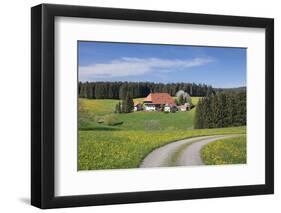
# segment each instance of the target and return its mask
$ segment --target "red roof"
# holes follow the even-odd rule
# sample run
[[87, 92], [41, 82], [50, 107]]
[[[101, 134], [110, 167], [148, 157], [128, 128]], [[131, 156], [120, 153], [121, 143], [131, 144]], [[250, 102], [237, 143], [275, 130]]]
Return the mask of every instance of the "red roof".
[[167, 93], [150, 93], [144, 100], [144, 102], [152, 102], [154, 104], [175, 104], [175, 100]]

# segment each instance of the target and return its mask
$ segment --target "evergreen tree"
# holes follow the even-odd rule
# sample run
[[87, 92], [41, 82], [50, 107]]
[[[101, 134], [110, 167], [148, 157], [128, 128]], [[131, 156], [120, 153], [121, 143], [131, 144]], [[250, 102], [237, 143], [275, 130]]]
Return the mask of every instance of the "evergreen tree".
[[212, 97], [206, 97], [204, 103], [204, 123], [203, 121], [204, 125], [203, 124], [204, 128], [213, 128], [214, 124], [213, 126], [213, 114], [211, 105], [212, 101]]
[[134, 104], [133, 100], [129, 94], [127, 97], [127, 99], [128, 105], [127, 103], [128, 110], [126, 111], [131, 112], [134, 110]]
[[240, 92], [239, 94], [238, 92], [237, 98], [237, 102], [238, 104], [237, 109], [237, 113], [235, 118], [235, 122], [238, 124], [239, 124], [243, 123], [242, 124], [246, 125], [246, 93]]
[[196, 107], [194, 122], [194, 128], [198, 129], [202, 129], [203, 128], [203, 124], [202, 109], [202, 102], [201, 98], [198, 102], [198, 103]]
[[83, 82], [79, 82], [78, 89], [79, 97], [83, 98], [100, 99], [119, 99], [123, 100], [128, 92], [132, 98], [146, 97], [150, 92], [165, 92], [171, 95], [171, 96], [175, 96], [178, 91], [181, 90], [191, 94], [193, 96], [200, 96], [202, 97], [215, 92], [213, 88], [204, 84], [186, 83], [170, 83], [166, 84], [162, 83], [142, 82]]
[[115, 113], [122, 113], [121, 104], [122, 103], [118, 102], [115, 107]]
[[122, 107], [121, 105], [122, 112], [127, 113], [128, 113], [132, 112], [134, 108], [134, 104], [133, 100], [129, 94], [128, 93], [122, 101]]
[[119, 89], [119, 98], [122, 100], [126, 98], [126, 97], [127, 91], [126, 93], [127, 89], [127, 85], [126, 84], [122, 84]]
[[125, 97], [122, 101], [121, 108], [122, 113], [127, 113], [128, 111], [128, 103], [126, 98]]
[[237, 126], [246, 125], [246, 92], [219, 92], [219, 93], [200, 99], [196, 107], [195, 117], [194, 122], [194, 128], [219, 128], [233, 126]]
[[183, 95], [180, 95], [178, 101], [179, 105], [183, 105], [185, 102]]

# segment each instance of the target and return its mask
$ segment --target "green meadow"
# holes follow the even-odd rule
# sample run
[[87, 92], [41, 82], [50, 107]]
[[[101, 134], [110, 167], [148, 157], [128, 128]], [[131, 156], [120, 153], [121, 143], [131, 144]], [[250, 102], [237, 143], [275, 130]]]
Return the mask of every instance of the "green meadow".
[[[246, 127], [238, 127], [211, 129], [193, 129], [193, 122], [197, 103], [199, 99], [198, 97], [192, 97], [192, 103], [196, 106], [192, 110], [184, 112], [169, 113], [159, 112], [147, 112], [141, 111], [129, 113], [114, 113], [115, 106], [119, 100], [101, 99], [79, 99], [79, 134], [78, 157], [78, 170], [112, 169], [129, 168], [134, 168], [138, 167], [146, 155], [155, 149], [168, 143], [186, 138], [209, 135], [236, 134], [246, 134]], [[142, 99], [136, 99], [133, 101], [142, 101]]]
[[81, 170], [107, 169], [128, 168], [134, 168], [138, 167], [145, 156], [155, 149], [168, 143], [182, 139], [200, 136], [230, 134], [243, 134], [246, 132], [245, 127], [235, 127], [231, 128], [209, 129], [192, 130], [164, 131], [127, 131], [123, 130], [117, 131], [79, 131], [79, 152], [78, 169]]
[[219, 140], [208, 144], [203, 147], [201, 151], [201, 157], [203, 161], [206, 165], [212, 165], [233, 164], [245, 164], [246, 162], [246, 136], [244, 135], [239, 137], [238, 137]]
[[[121, 130], [186, 130], [193, 129], [193, 123], [195, 108], [189, 111], [183, 112], [171, 113], [151, 112], [137, 111], [139, 112], [115, 114], [114, 112], [115, 106], [118, 102], [118, 100], [113, 100], [107, 99], [103, 100], [87, 99], [79, 99], [79, 130]], [[116, 125], [108, 125], [103, 122], [98, 122], [107, 116], [111, 115], [116, 121]], [[197, 103], [199, 99], [197, 96], [192, 99], [193, 105]], [[141, 101], [141, 99], [136, 99], [133, 101]]]

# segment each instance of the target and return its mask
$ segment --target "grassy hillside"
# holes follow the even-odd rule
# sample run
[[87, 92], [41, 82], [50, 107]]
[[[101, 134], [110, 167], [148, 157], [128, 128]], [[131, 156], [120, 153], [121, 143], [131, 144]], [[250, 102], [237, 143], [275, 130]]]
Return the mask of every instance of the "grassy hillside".
[[[130, 113], [114, 114], [114, 118], [117, 121], [118, 125], [109, 126], [103, 123], [97, 122], [102, 119], [106, 115], [113, 114], [114, 112], [115, 106], [118, 102], [118, 100], [104, 99], [99, 100], [91, 99], [79, 99], [79, 130], [103, 130], [107, 129], [110, 130], [187, 130], [193, 128], [193, 121], [195, 109], [185, 112], [170, 113], [156, 112], [147, 112], [141, 111]], [[197, 103], [199, 99], [197, 96], [192, 99], [193, 105]], [[133, 101], [142, 101], [142, 99], [136, 99]]]
[[[169, 113], [159, 112], [145, 112], [141, 111], [137, 112], [118, 114], [113, 113], [118, 100], [111, 100], [79, 99], [79, 133], [78, 156], [78, 170], [112, 169], [131, 168], [135, 168], [139, 166], [145, 156], [153, 150], [168, 143], [186, 138], [208, 135], [227, 134], [246, 134], [246, 128], [242, 127], [211, 129], [193, 129], [193, 121], [195, 112], [195, 108], [190, 111], [184, 112]], [[192, 102], [196, 105], [199, 99], [198, 97], [193, 97]], [[113, 125], [108, 124], [111, 120], [115, 121]]]
[[81, 99], [80, 97], [79, 102], [79, 111], [88, 111], [89, 113], [93, 113], [97, 115], [103, 115], [114, 112], [115, 106], [118, 102], [118, 100], [106, 99]]

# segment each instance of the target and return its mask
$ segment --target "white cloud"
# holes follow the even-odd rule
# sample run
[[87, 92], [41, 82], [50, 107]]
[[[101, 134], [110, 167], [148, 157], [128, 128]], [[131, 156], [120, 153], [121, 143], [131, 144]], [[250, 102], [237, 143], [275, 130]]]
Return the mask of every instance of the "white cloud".
[[86, 66], [79, 66], [79, 72], [80, 80], [96, 79], [105, 78], [109, 78], [129, 76], [136, 76], [146, 74], [151, 72], [164, 73], [171, 72], [175, 69], [183, 69], [200, 66], [204, 65], [208, 63], [213, 62], [213, 59], [209, 58], [197, 58], [181, 60], [179, 59], [171, 59], [149, 58], [131, 58], [126, 57], [116, 60], [112, 60], [111, 62], [107, 63], [94, 64]]

